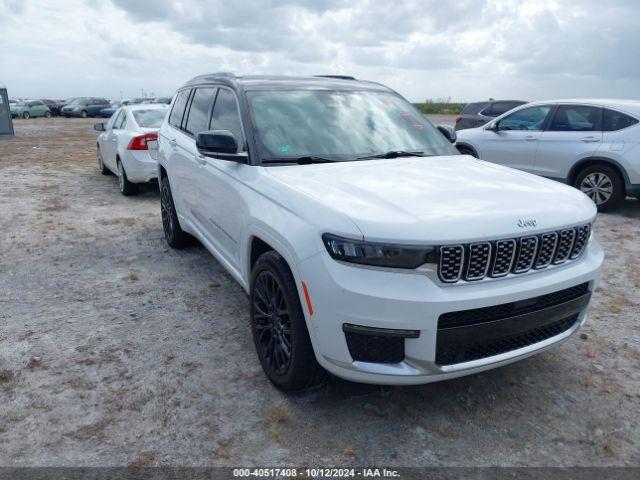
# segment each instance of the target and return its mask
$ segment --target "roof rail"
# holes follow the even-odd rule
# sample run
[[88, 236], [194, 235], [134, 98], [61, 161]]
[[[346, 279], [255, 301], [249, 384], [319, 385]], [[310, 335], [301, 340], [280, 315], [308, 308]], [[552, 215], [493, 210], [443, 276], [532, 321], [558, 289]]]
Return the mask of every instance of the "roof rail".
[[352, 76], [344, 75], [315, 75], [315, 77], [328, 78], [338, 79], [345, 80], [356, 80], [356, 78]]

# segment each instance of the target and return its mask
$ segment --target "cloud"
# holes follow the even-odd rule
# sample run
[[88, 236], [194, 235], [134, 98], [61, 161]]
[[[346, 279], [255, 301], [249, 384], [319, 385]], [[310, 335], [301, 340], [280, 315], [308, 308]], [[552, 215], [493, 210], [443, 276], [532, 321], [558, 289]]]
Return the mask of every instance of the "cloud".
[[[192, 76], [210, 71], [229, 70], [241, 74], [293, 74], [342, 73], [385, 83], [414, 100], [448, 96], [462, 100], [504, 97], [531, 99], [578, 95], [638, 97], [636, 85], [640, 76], [640, 62], [633, 61], [640, 28], [636, 26], [640, 5], [636, 0], [619, 0], [603, 4], [596, 0], [461, 0], [446, 2], [439, 0], [406, 0], [390, 2], [367, 0], [106, 0], [99, 2], [90, 0], [0, 0], [0, 71], [4, 81], [24, 96], [139, 95], [141, 89], [168, 95]], [[23, 29], [24, 18], [29, 18], [29, 33]], [[70, 22], [74, 28], [60, 28]]]

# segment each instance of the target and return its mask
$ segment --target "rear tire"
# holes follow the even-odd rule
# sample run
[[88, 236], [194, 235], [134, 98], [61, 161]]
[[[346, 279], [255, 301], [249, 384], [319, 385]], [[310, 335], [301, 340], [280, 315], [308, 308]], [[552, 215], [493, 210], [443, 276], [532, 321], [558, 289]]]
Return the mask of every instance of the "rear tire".
[[606, 211], [614, 207], [622, 201], [625, 197], [625, 190], [624, 183], [618, 171], [614, 168], [605, 164], [595, 164], [587, 167], [580, 171], [575, 179], [574, 186], [592, 199], [596, 205], [599, 211]]
[[120, 159], [117, 159], [118, 179], [119, 189], [122, 194], [126, 196], [130, 196], [134, 195], [138, 193], [138, 185], [130, 182], [127, 177], [125, 170]]
[[319, 383], [323, 379], [325, 372], [318, 363], [313, 350], [295, 281], [287, 262], [276, 251], [268, 251], [259, 257], [251, 274], [250, 285], [250, 317], [254, 343], [259, 360], [267, 377], [276, 387], [286, 392], [294, 392], [306, 389]]
[[88, 115], [87, 111], [83, 110], [80, 115], [82, 119], [83, 118], [87, 118], [88, 116]]
[[160, 182], [161, 214], [165, 238], [170, 247], [175, 248], [180, 248], [190, 243], [191, 237], [185, 232], [181, 228], [175, 207], [169, 182], [168, 177], [163, 177]]
[[110, 175], [111, 171], [105, 166], [102, 156], [101, 151], [99, 145], [97, 148], [97, 156], [99, 168], [102, 175]]
[[51, 113], [52, 112], [49, 111], [45, 112], [44, 116], [45, 118], [49, 118], [51, 117]]

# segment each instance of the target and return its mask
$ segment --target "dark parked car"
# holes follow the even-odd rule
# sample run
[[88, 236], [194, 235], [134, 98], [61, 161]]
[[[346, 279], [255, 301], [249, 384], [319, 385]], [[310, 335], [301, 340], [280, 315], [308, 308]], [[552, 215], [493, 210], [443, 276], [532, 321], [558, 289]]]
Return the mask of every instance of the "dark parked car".
[[124, 105], [124, 103], [120, 102], [114, 102], [105, 108], [101, 109], [98, 115], [103, 118], [110, 118], [120, 107]]
[[52, 116], [60, 116], [61, 114], [61, 110], [64, 104], [61, 101], [48, 99], [42, 99], [42, 102], [46, 104], [49, 108]]
[[110, 106], [109, 101], [103, 98], [95, 97], [89, 97], [85, 98], [79, 98], [64, 106], [61, 110], [61, 114], [66, 117], [82, 117], [82, 118], [98, 116], [101, 110]]
[[455, 129], [460, 130], [482, 126], [494, 118], [516, 107], [527, 103], [526, 101], [514, 100], [498, 100], [490, 99], [487, 101], [470, 103], [465, 106], [459, 115], [455, 120]]

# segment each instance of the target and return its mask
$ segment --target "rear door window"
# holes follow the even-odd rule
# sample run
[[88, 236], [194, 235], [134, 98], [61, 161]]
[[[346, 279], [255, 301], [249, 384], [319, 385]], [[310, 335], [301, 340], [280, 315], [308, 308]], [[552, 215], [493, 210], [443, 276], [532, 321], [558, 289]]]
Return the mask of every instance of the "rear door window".
[[169, 119], [169, 124], [179, 129], [180, 129], [182, 125], [182, 121], [187, 103], [191, 90], [183, 90], [178, 93], [171, 112]]
[[553, 131], [601, 131], [601, 119], [602, 109], [598, 107], [579, 105], [560, 105], [557, 110], [551, 123], [548, 130]]
[[605, 108], [603, 118], [604, 131], [615, 131], [623, 129], [638, 123], [638, 120], [624, 113], [609, 109]]
[[199, 88], [195, 90], [189, 111], [185, 129], [188, 132], [194, 135], [201, 132], [208, 130], [216, 88]]

